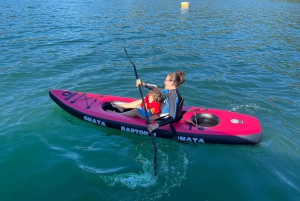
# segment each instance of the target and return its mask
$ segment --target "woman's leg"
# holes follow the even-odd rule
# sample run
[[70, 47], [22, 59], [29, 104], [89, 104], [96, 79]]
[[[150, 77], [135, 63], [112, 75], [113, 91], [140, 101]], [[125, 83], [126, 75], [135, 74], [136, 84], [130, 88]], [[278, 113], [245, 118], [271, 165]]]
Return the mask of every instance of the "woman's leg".
[[153, 115], [149, 117], [149, 121], [153, 121], [158, 118], [159, 118], [159, 115]]
[[123, 112], [125, 108], [126, 109], [137, 108], [139, 104], [140, 105], [142, 103], [142, 99], [140, 99], [129, 103], [119, 104], [112, 104], [112, 108], [113, 107], [117, 109], [121, 112]]

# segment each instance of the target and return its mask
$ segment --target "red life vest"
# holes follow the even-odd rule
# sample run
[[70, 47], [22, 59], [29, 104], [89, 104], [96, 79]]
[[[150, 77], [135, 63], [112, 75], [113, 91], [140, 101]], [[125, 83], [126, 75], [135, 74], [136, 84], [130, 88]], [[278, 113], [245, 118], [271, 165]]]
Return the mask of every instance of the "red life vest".
[[[146, 106], [146, 110], [150, 110], [150, 112], [154, 115], [158, 115], [160, 112], [161, 114], [161, 112], [160, 108], [161, 104], [160, 102], [156, 102], [154, 101], [151, 103], [149, 103], [149, 95], [147, 95], [144, 99], [144, 101]], [[143, 104], [144, 103], [141, 103], [141, 106], [144, 110]]]

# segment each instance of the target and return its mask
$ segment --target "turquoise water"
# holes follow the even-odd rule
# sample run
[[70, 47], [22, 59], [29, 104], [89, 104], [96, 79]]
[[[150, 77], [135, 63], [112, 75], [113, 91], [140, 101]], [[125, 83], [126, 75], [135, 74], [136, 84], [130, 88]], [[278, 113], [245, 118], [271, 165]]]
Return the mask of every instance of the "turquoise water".
[[[191, 0], [189, 9], [181, 9], [180, 1], [166, 0], [104, 1], [100, 0], [80, 1], [36, 1], [2, 1], [0, 19], [0, 75], [1, 79], [0, 128], [0, 200], [188, 200], [212, 201], [217, 200], [298, 200], [300, 192], [300, 150], [300, 92], [300, 1], [234, 0]], [[254, 146], [239, 146], [212, 144], [184, 144], [171, 140], [156, 138], [158, 150], [158, 174], [156, 178], [152, 167], [153, 153], [151, 138], [96, 126], [75, 118], [58, 107], [49, 97], [48, 90], [55, 88], [124, 96], [139, 97], [133, 69], [124, 52], [125, 46], [131, 58], [136, 64], [139, 75], [145, 82], [161, 84], [168, 73], [179, 69], [185, 71], [187, 80], [180, 89], [187, 105], [197, 105], [234, 111], [255, 116], [261, 121], [264, 133], [261, 143]]]

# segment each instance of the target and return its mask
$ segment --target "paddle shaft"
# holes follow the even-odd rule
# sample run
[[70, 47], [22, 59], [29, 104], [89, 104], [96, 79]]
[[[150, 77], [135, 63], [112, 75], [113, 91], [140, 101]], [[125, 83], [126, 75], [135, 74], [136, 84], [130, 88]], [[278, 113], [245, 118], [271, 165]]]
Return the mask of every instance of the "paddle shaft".
[[[150, 123], [148, 114], [146, 109], [146, 105], [143, 97], [144, 97], [143, 95], [141, 86], [139, 84], [138, 88], [139, 86], [139, 90], [142, 101], [144, 108], [145, 113], [147, 122], [147, 125], [151, 124]], [[126, 54], [131, 64], [133, 65], [136, 78], [137, 79], [139, 79], [138, 76], [135, 64], [133, 63], [128, 55], [126, 48], [124, 48]], [[150, 134], [152, 141], [155, 153], [157, 153], [157, 149], [156, 142], [154, 136], [152, 132], [150, 132]]]

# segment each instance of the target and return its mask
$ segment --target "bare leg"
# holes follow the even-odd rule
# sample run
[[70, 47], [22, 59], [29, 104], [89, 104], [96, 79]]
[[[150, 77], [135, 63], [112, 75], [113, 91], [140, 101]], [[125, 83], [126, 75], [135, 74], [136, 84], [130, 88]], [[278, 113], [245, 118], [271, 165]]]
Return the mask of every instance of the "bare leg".
[[112, 108], [113, 107], [117, 109], [121, 112], [123, 112], [125, 108], [126, 109], [137, 108], [139, 104], [140, 105], [142, 102], [142, 100], [141, 99], [128, 103], [121, 104], [115, 105], [117, 104], [112, 104]]

